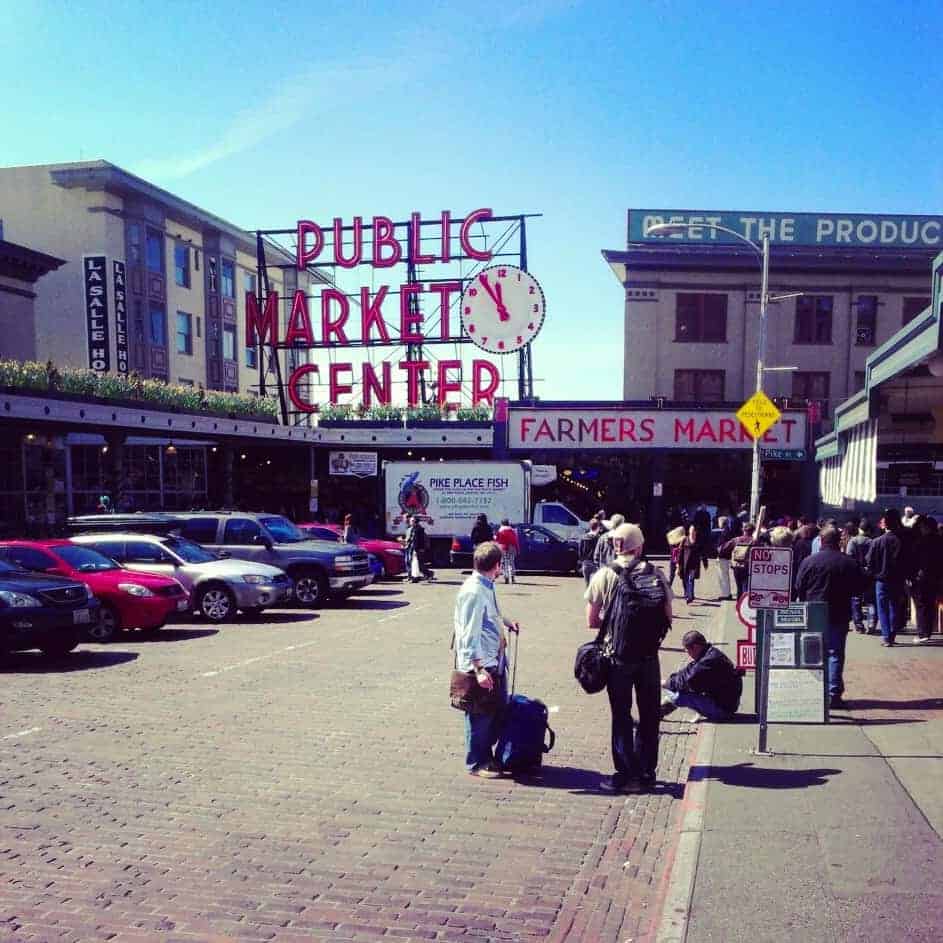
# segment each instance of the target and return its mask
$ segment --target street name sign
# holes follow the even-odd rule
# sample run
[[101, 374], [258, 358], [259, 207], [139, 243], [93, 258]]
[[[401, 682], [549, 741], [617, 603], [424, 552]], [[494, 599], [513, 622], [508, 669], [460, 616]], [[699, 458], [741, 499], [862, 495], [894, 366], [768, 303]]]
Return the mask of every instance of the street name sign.
[[751, 546], [748, 561], [748, 575], [749, 583], [748, 604], [752, 609], [769, 608], [781, 608], [789, 606], [792, 586], [792, 550], [788, 547]]
[[758, 391], [741, 406], [736, 415], [747, 432], [755, 439], [761, 438], [781, 417], [781, 412], [763, 391]]

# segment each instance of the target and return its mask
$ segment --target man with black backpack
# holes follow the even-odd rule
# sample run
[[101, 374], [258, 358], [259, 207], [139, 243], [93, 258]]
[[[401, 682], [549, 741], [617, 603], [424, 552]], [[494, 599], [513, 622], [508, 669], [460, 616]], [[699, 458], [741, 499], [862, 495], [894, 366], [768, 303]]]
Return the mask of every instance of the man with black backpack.
[[[612, 717], [612, 753], [615, 772], [604, 784], [605, 790], [616, 793], [628, 792], [634, 783], [647, 790], [655, 786], [658, 755], [661, 691], [659, 648], [672, 623], [672, 593], [663, 574], [648, 562], [641, 560], [645, 536], [635, 524], [622, 524], [613, 531], [611, 537], [616, 556], [614, 562], [598, 570], [593, 576], [584, 596], [587, 602], [587, 626], [594, 630], [605, 629], [605, 650], [609, 653], [611, 665], [607, 687]], [[634, 689], [639, 718], [636, 730], [631, 713]]]

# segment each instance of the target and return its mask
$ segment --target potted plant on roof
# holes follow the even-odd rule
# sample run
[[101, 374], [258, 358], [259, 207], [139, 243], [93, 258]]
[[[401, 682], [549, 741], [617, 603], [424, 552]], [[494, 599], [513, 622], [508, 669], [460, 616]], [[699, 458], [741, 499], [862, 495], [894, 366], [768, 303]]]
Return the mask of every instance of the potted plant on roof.
[[389, 404], [378, 404], [363, 408], [360, 425], [367, 428], [401, 428], [403, 424], [403, 415], [404, 411], [402, 407]]
[[351, 404], [326, 404], [319, 407], [318, 415], [318, 425], [322, 427], [335, 428], [353, 427], [359, 425], [359, 421], [355, 416]]
[[451, 425], [447, 415], [437, 404], [428, 403], [409, 408], [406, 412], [406, 428], [440, 428]]
[[456, 411], [456, 420], [466, 428], [490, 428], [492, 424], [492, 411], [490, 406], [484, 405], [478, 405], [474, 406], [461, 406]]

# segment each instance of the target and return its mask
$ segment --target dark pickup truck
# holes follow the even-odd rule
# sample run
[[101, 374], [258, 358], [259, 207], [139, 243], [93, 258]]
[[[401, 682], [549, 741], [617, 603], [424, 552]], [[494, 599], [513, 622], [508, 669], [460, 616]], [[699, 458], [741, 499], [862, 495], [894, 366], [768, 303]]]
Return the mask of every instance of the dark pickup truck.
[[84, 583], [65, 578], [32, 573], [0, 560], [0, 653], [39, 649], [45, 654], [52, 657], [66, 654], [75, 648], [90, 625], [97, 623], [101, 606]]

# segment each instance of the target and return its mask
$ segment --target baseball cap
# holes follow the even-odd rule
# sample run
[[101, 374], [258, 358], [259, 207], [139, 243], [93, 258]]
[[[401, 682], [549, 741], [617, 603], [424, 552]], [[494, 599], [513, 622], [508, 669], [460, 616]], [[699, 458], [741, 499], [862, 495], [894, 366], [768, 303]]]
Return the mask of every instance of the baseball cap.
[[612, 532], [611, 538], [614, 542], [620, 540], [623, 552], [629, 552], [641, 548], [644, 543], [644, 537], [642, 531], [637, 525], [629, 523], [623, 523], [616, 527]]

